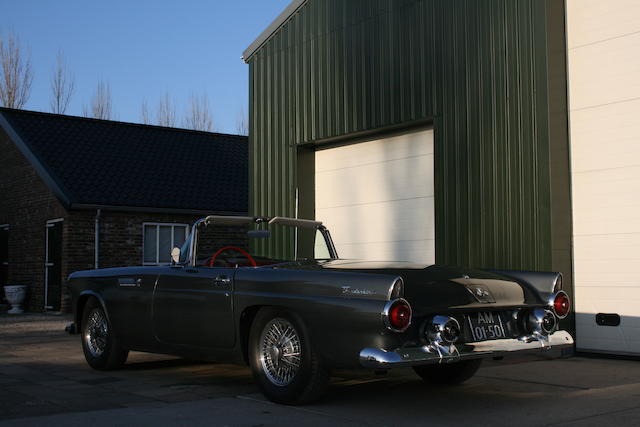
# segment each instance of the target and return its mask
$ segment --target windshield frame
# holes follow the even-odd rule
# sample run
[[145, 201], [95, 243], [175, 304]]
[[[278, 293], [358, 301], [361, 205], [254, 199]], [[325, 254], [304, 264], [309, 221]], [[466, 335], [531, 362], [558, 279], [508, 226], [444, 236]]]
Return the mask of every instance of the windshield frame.
[[212, 215], [196, 220], [192, 226], [188, 237], [181, 249], [181, 253], [183, 248], [188, 245], [188, 254], [183, 262], [182, 259], [182, 253], [180, 262], [176, 265], [196, 267], [197, 258], [198, 230], [200, 226], [219, 225], [239, 225], [260, 224], [264, 223], [269, 224], [274, 224], [292, 227], [300, 227], [314, 229], [320, 232], [326, 245], [331, 259], [338, 259], [338, 255], [329, 230], [319, 221], [281, 217], [254, 217], [232, 216], [220, 216]]

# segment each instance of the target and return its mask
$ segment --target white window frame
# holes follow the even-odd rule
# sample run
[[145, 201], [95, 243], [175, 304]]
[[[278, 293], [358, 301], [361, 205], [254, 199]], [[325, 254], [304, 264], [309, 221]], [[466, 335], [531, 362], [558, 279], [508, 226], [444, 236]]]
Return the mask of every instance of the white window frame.
[[49, 267], [53, 266], [53, 264], [49, 262], [49, 249], [48, 245], [49, 241], [49, 229], [55, 226], [55, 224], [60, 222], [64, 222], [64, 218], [58, 218], [46, 221], [45, 236], [45, 253], [44, 274], [45, 278], [44, 285], [44, 302], [45, 310], [52, 310], [54, 307], [49, 305], [48, 297], [49, 277]]
[[[1, 224], [0, 226], [0, 230], [9, 232], [8, 231], [10, 230], [10, 225], [8, 224]], [[5, 261], [7, 262], [2, 263], [7, 266], [9, 265], [9, 261]]]
[[[143, 222], [142, 227], [143, 240], [142, 243], [142, 265], [167, 265], [168, 263], [159, 261], [160, 254], [159, 253], [160, 246], [159, 237], [159, 231], [161, 226], [171, 226], [171, 239], [174, 243], [174, 229], [177, 227], [183, 227], [185, 230], [185, 239], [188, 239], [190, 232], [189, 224], [179, 223], [146, 222]], [[151, 262], [145, 261], [145, 231], [147, 226], [156, 226], [156, 262]]]

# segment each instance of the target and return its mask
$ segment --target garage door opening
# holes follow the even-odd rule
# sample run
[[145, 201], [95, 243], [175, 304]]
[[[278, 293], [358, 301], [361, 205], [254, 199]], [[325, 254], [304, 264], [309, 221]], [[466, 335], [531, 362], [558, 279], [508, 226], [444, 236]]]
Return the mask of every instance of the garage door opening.
[[432, 265], [435, 261], [434, 180], [434, 143], [432, 129], [317, 151], [315, 155], [315, 195], [316, 217], [330, 229], [340, 257], [351, 259], [407, 261]]

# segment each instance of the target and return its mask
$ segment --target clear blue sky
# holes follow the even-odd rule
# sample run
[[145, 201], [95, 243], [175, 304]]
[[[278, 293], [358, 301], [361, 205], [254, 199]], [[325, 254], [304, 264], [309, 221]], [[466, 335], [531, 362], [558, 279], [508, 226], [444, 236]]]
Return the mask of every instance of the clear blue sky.
[[75, 78], [76, 90], [67, 114], [82, 115], [82, 104], [88, 104], [98, 81], [102, 79], [111, 85], [115, 120], [140, 122], [140, 105], [145, 99], [153, 113], [160, 96], [167, 90], [177, 103], [177, 114], [181, 123], [184, 109], [191, 93], [206, 93], [210, 100], [216, 131], [235, 133], [237, 116], [242, 109], [247, 113], [248, 95], [248, 66], [240, 58], [244, 49], [257, 37], [288, 4], [290, 0], [190, 0], [186, 1], [114, 0], [103, 2], [72, 0], [0, 0], [0, 33], [5, 36], [12, 31], [20, 37], [23, 46], [30, 50], [34, 74], [31, 96], [24, 109], [49, 111], [50, 75], [54, 65], [57, 50], [61, 49]]

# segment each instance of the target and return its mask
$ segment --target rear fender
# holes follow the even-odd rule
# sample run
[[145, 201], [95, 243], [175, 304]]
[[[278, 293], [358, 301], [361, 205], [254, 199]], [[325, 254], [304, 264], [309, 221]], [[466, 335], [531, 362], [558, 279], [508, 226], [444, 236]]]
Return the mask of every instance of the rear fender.
[[[242, 319], [242, 315], [254, 317], [257, 308], [270, 307], [286, 309], [298, 317], [311, 335], [313, 345], [320, 355], [332, 366], [342, 366], [357, 367], [359, 362], [359, 351], [363, 348], [370, 346], [381, 348], [395, 347], [395, 339], [392, 346], [388, 341], [389, 335], [385, 330], [382, 320], [382, 312], [386, 301], [357, 298], [352, 299], [336, 297], [309, 297], [287, 294], [263, 294], [246, 294], [236, 295], [238, 323], [247, 323], [244, 335], [238, 341], [242, 344], [249, 334], [251, 319]], [[243, 353], [247, 349], [239, 348]]]
[[562, 289], [562, 274], [555, 272], [541, 272], [523, 271], [501, 270], [488, 270], [494, 273], [508, 277], [516, 281], [521, 285], [535, 291], [540, 298], [540, 303], [547, 304], [551, 296], [556, 292]]

